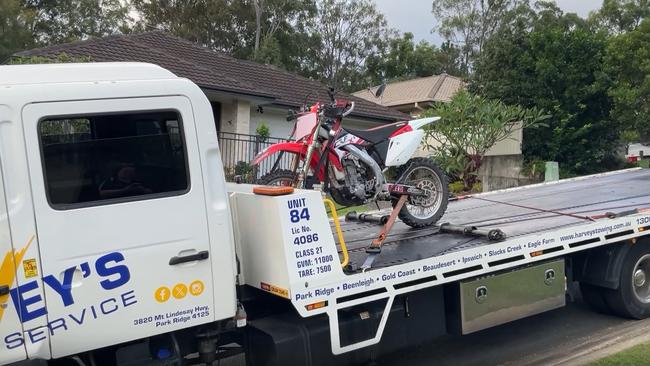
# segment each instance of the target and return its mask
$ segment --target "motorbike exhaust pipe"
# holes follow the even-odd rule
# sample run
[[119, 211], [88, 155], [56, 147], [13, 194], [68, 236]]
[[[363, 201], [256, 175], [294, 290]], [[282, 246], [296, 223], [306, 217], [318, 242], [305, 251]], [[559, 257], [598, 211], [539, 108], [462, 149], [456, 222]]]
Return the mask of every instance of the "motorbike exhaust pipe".
[[352, 144], [343, 146], [343, 149], [354, 155], [358, 158], [369, 167], [372, 169], [375, 176], [376, 177], [375, 190], [377, 193], [381, 192], [383, 185], [384, 187], [385, 180], [384, 176], [380, 167], [372, 158], [367, 152], [361, 150]]

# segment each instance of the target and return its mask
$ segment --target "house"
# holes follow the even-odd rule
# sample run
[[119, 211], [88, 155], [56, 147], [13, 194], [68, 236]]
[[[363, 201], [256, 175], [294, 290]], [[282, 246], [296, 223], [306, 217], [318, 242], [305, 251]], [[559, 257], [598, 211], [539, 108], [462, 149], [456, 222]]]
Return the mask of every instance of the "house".
[[[454, 95], [461, 89], [465, 87], [465, 83], [460, 78], [444, 74], [408, 80], [388, 83], [381, 97], [377, 98], [375, 94], [378, 87], [370, 88], [354, 92], [353, 95], [382, 105], [410, 115], [415, 118], [424, 111], [438, 103], [449, 102]], [[522, 129], [516, 129], [508, 138], [495, 144], [486, 154], [486, 160], [479, 174], [485, 190], [489, 190], [512, 187], [524, 182], [528, 183], [528, 179], [520, 177], [523, 160], [522, 153], [522, 147], [523, 133]], [[417, 153], [421, 156], [430, 156], [430, 152], [421, 147]], [[428, 144], [436, 144], [435, 140], [429, 139]]]
[[381, 98], [376, 98], [375, 94], [377, 87], [370, 88], [353, 93], [353, 95], [408, 114], [415, 116], [434, 105], [437, 102], [448, 102], [458, 90], [464, 87], [464, 82], [459, 78], [446, 74], [432, 76], [396, 82], [387, 84], [383, 94]]
[[[465, 87], [465, 83], [460, 78], [443, 73], [444, 74], [395, 82], [387, 84], [383, 94], [380, 98], [375, 97], [376, 87], [354, 92], [353, 95], [379, 104], [416, 117], [424, 111], [432, 107], [436, 103], [441, 103], [449, 102], [456, 92]], [[489, 150], [487, 156], [514, 155], [521, 155], [522, 130], [518, 129], [510, 138], [498, 143]], [[426, 150], [421, 150], [420, 155], [426, 155]]]
[[[160, 31], [111, 36], [58, 45], [16, 53], [12, 57], [29, 57], [34, 56], [55, 57], [61, 54], [87, 58], [95, 62], [117, 62], [121, 61], [153, 63], [169, 70], [178, 76], [190, 79], [202, 89], [212, 105], [216, 127], [221, 140], [222, 155], [226, 167], [233, 167], [239, 162], [248, 163], [257, 152], [269, 144], [287, 138], [293, 126], [286, 118], [289, 109], [298, 109], [304, 102], [328, 101], [327, 87], [319, 82], [271, 66], [232, 57]], [[355, 100], [355, 110], [344, 122], [344, 126], [360, 129], [369, 128], [382, 124], [408, 119], [408, 115], [365, 99], [339, 92], [337, 98]], [[261, 141], [254, 135], [261, 124], [267, 125], [273, 138]]]

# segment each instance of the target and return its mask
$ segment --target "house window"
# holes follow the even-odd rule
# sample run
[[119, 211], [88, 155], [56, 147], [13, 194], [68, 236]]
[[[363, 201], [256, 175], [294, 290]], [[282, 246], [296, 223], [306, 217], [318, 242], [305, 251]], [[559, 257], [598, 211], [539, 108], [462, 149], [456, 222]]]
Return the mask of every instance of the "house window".
[[47, 197], [53, 208], [58, 209], [90, 206], [182, 194], [190, 187], [181, 117], [177, 111], [156, 111], [45, 118], [38, 125], [41, 146]]

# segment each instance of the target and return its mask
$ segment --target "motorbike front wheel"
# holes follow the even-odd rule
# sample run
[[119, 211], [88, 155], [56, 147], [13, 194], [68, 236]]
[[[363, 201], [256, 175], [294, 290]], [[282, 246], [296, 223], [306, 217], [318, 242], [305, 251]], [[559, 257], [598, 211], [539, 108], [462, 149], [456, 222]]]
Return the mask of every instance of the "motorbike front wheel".
[[293, 186], [297, 178], [297, 174], [289, 170], [280, 169], [266, 174], [260, 178], [257, 182], [257, 184], [273, 186]]
[[[446, 176], [442, 170], [430, 159], [426, 158], [413, 158], [397, 169], [397, 177], [403, 177], [401, 183], [407, 185], [411, 185], [423, 190], [427, 196], [410, 196], [400, 211], [398, 217], [406, 224], [417, 229], [435, 224], [442, 217], [446, 210], [448, 202], [448, 188]], [[393, 208], [397, 203], [397, 199], [392, 199]]]

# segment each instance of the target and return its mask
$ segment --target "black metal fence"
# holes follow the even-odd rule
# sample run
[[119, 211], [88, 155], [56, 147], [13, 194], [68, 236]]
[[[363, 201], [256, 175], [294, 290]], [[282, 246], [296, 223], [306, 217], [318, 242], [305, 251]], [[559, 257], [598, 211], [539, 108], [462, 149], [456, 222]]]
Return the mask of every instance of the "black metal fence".
[[243, 181], [247, 183], [254, 183], [265, 174], [269, 172], [277, 164], [277, 169], [289, 169], [292, 163], [294, 156], [293, 154], [273, 154], [266, 159], [258, 166], [252, 166], [251, 164], [255, 156], [271, 145], [289, 140], [273, 137], [264, 138], [258, 135], [252, 135], [223, 132], [218, 132], [218, 138], [227, 181], [234, 181], [235, 176], [241, 176]]

